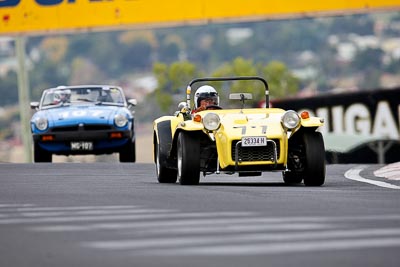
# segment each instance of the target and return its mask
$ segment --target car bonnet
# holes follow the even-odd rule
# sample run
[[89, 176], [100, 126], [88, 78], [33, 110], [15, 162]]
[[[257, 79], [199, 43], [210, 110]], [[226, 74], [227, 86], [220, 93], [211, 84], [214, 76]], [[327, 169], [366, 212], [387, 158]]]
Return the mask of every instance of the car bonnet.
[[55, 126], [77, 124], [81, 123], [102, 124], [112, 124], [114, 117], [122, 107], [110, 106], [67, 106], [65, 107], [50, 109], [42, 111], [49, 120], [50, 126], [54, 125]]

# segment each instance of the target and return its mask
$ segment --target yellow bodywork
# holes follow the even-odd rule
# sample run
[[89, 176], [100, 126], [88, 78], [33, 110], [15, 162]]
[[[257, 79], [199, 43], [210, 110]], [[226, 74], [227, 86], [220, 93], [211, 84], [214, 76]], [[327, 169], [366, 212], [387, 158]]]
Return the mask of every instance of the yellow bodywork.
[[[288, 139], [298, 131], [302, 127], [312, 128], [316, 129], [323, 125], [323, 120], [318, 117], [311, 117], [306, 119], [302, 119], [299, 127], [290, 132], [286, 131], [282, 126], [281, 122], [281, 118], [285, 110], [277, 108], [253, 108], [249, 109], [208, 110], [196, 113], [203, 118], [206, 114], [211, 112], [219, 115], [221, 124], [218, 130], [210, 132], [205, 129], [201, 121], [197, 122], [193, 120], [193, 115], [186, 114], [186, 120], [183, 112], [175, 116], [164, 116], [154, 121], [154, 127], [155, 137], [160, 144], [157, 126], [160, 122], [170, 121], [171, 137], [171, 147], [170, 151], [173, 151], [175, 139], [180, 131], [200, 131], [207, 135], [211, 140], [215, 141], [218, 157], [220, 169], [223, 170], [228, 167], [237, 166], [278, 165], [287, 166], [288, 150]], [[264, 136], [269, 140], [275, 140], [280, 151], [276, 163], [274, 160], [258, 161], [235, 161], [232, 155], [232, 142], [237, 140], [241, 141], [242, 137], [259, 137]]]

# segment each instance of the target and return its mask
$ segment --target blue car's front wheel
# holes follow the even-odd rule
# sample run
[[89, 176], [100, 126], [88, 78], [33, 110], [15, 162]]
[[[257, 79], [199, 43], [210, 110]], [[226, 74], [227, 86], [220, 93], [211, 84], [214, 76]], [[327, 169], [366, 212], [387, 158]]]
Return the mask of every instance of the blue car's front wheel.
[[34, 146], [34, 162], [52, 162], [52, 154], [49, 152], [40, 147], [40, 146], [37, 141], [36, 143], [35, 141]]
[[136, 148], [135, 141], [129, 141], [122, 149], [119, 153], [119, 158], [120, 162], [135, 162], [136, 160]]

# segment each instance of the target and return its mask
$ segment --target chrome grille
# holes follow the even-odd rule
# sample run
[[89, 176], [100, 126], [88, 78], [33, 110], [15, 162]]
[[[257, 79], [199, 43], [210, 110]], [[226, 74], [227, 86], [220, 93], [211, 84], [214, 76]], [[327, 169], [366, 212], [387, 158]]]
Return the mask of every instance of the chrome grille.
[[81, 126], [75, 125], [74, 126], [70, 126], [56, 127], [52, 128], [52, 132], [62, 132], [81, 131], [90, 131], [107, 130], [111, 130], [112, 128], [112, 126], [108, 125], [85, 125]]
[[69, 126], [59, 127], [55, 127], [50, 130], [53, 132], [63, 132], [74, 131], [78, 131], [78, 126], [76, 125], [74, 126]]
[[[251, 147], [242, 147], [239, 143], [238, 148], [238, 161], [240, 162], [259, 161], [274, 161], [274, 146], [269, 141], [267, 146]], [[231, 156], [234, 162], [235, 160], [236, 162], [236, 144], [241, 140], [235, 140], [232, 142], [231, 151]], [[276, 145], [277, 155], [277, 159], [279, 158], [280, 154], [280, 144], [279, 139], [274, 139], [271, 141], [274, 141]]]

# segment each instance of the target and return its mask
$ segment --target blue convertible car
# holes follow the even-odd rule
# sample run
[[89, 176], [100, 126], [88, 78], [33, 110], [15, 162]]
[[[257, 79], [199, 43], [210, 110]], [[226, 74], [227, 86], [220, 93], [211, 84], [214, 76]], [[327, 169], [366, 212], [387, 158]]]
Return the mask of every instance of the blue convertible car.
[[120, 87], [100, 85], [82, 85], [78, 86], [62, 86], [44, 90], [40, 102], [31, 102], [31, 108], [37, 110], [30, 121], [34, 145], [34, 162], [52, 162], [52, 155], [104, 154], [119, 153], [119, 162], [135, 162], [136, 158], [135, 149], [134, 118], [133, 107], [137, 104], [135, 99], [126, 100], [123, 91]]

